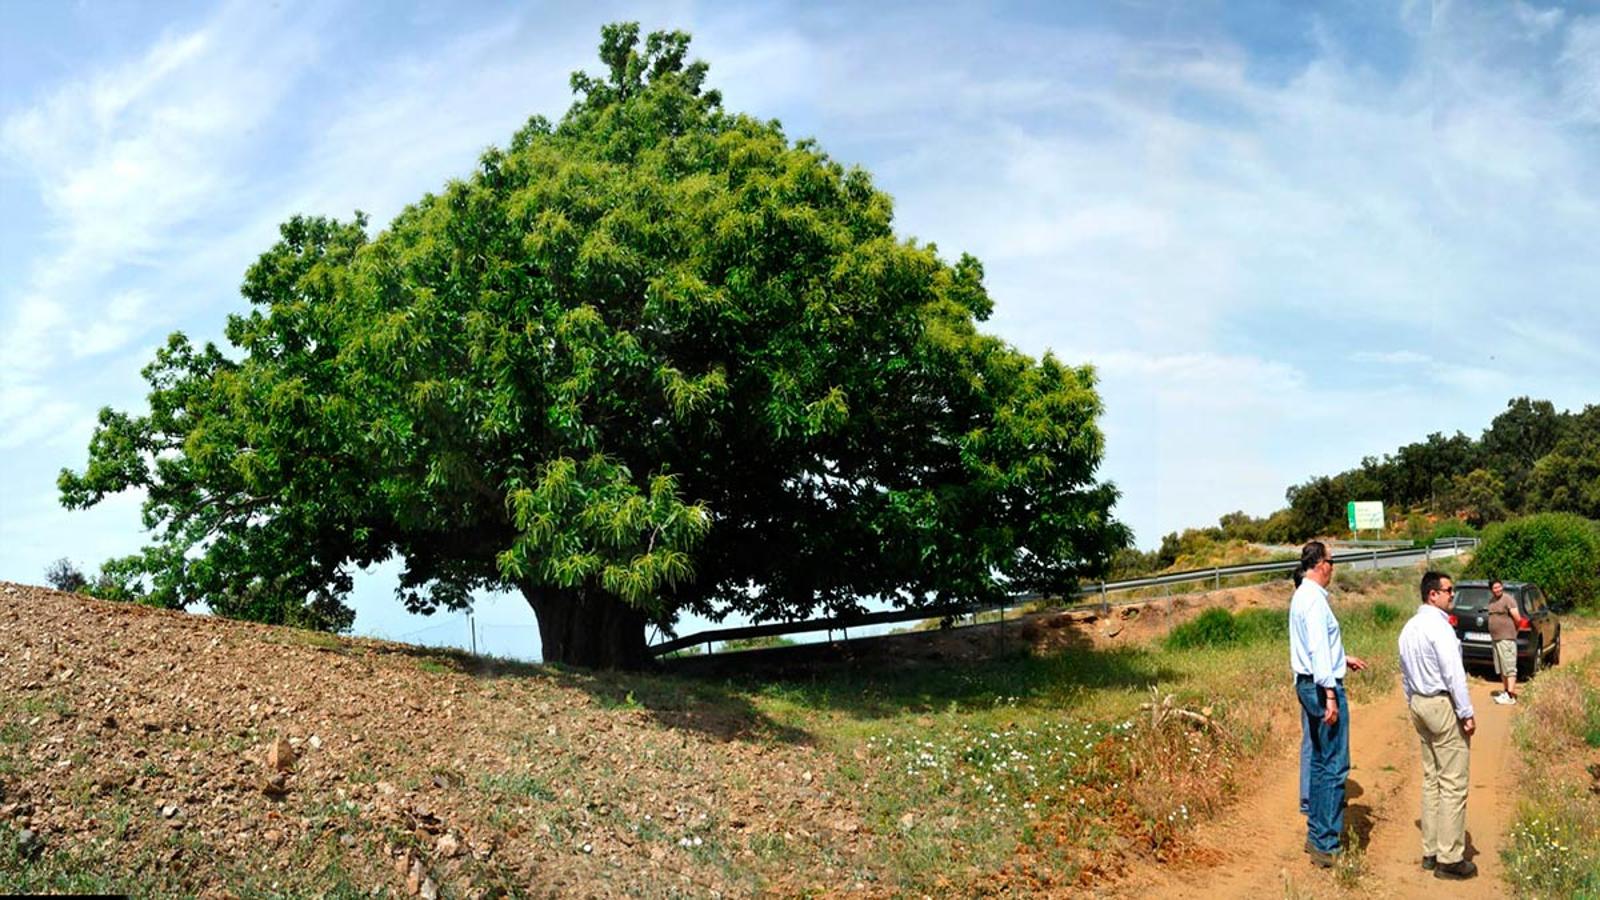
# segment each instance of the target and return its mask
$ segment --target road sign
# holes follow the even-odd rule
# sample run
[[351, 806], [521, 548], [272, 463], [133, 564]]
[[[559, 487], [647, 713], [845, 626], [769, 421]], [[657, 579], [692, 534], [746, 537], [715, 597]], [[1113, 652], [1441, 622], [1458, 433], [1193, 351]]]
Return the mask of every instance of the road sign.
[[1384, 516], [1382, 503], [1375, 501], [1352, 501], [1347, 504], [1347, 517], [1350, 531], [1375, 530], [1382, 530], [1384, 526]]

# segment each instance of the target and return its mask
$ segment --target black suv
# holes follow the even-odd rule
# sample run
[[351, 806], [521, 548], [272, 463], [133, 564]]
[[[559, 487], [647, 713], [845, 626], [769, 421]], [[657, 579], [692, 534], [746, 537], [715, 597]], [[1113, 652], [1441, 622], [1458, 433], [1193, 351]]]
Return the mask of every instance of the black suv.
[[[1514, 598], [1520, 612], [1517, 635], [1518, 678], [1525, 681], [1533, 677], [1543, 664], [1556, 665], [1560, 662], [1561, 640], [1561, 624], [1541, 590], [1536, 585], [1520, 582], [1503, 582], [1504, 592]], [[1464, 663], [1469, 667], [1476, 663], [1493, 666], [1492, 644], [1488, 629], [1487, 608], [1492, 599], [1489, 581], [1456, 581], [1453, 610], [1450, 619], [1461, 642]]]

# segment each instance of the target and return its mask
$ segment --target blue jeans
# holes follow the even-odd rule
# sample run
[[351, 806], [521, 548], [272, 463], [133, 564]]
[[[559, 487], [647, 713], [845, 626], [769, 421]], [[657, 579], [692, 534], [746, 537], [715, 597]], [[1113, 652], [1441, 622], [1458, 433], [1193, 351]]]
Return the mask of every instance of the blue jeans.
[[1302, 739], [1300, 750], [1299, 809], [1300, 814], [1305, 815], [1309, 814], [1309, 804], [1310, 774], [1312, 750], [1310, 734], [1311, 728], [1310, 719], [1302, 707], [1299, 712]]
[[1349, 716], [1345, 690], [1341, 684], [1335, 688], [1339, 720], [1335, 725], [1327, 725], [1322, 720], [1324, 710], [1323, 689], [1308, 680], [1297, 680], [1296, 688], [1303, 714], [1310, 719], [1308, 731], [1311, 744], [1310, 763], [1309, 813], [1307, 817], [1308, 839], [1316, 850], [1326, 853], [1338, 853], [1343, 828], [1346, 782], [1350, 768], [1349, 745]]

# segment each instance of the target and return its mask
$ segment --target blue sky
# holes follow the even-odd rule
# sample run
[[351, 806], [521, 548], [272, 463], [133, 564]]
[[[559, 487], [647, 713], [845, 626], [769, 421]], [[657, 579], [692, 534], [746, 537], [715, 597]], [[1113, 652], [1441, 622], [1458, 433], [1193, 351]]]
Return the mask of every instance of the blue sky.
[[[1097, 365], [1107, 408], [1105, 467], [1140, 545], [1238, 508], [1259, 516], [1281, 506], [1285, 487], [1437, 431], [1478, 433], [1512, 396], [1528, 394], [1570, 409], [1600, 400], [1600, 252], [1600, 7], [1511, 2], [1142, 2], [916, 4], [40, 2], [9, 0], [0, 50], [0, 579], [39, 582], [48, 562], [66, 555], [88, 568], [142, 544], [136, 496], [70, 514], [56, 503], [55, 473], [83, 463], [97, 407], [141, 408], [140, 369], [170, 330], [217, 338], [246, 267], [294, 212], [346, 216], [361, 208], [379, 228], [408, 202], [471, 170], [475, 157], [536, 113], [555, 119], [567, 108], [569, 72], [595, 68], [599, 25], [621, 19], [690, 31], [729, 107], [783, 122], [792, 137], [814, 136], [836, 158], [866, 167], [895, 199], [900, 233], [983, 259], [997, 308], [990, 327], [1025, 350]], [[407, 618], [391, 599], [392, 572], [360, 581], [358, 631], [461, 641], [460, 617]], [[533, 617], [510, 597], [479, 609], [491, 650], [526, 653]]]

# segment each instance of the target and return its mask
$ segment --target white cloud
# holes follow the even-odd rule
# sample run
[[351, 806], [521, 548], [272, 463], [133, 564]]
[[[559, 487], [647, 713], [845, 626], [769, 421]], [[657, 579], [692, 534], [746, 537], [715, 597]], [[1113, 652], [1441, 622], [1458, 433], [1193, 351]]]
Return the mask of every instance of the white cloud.
[[76, 357], [96, 356], [119, 349], [141, 333], [144, 313], [148, 305], [148, 296], [140, 291], [125, 291], [111, 298], [99, 318], [74, 329], [70, 343], [71, 352]]
[[[730, 108], [784, 120], [792, 136], [811, 135], [844, 163], [863, 163], [896, 199], [901, 231], [983, 259], [997, 308], [991, 327], [1026, 349], [1099, 365], [1107, 404], [1108, 463], [1142, 542], [1237, 508], [1268, 513], [1288, 485], [1438, 430], [1475, 430], [1517, 393], [1592, 401], [1598, 328], [1585, 309], [1600, 280], [1589, 242], [1600, 229], [1600, 169], [1591, 128], [1600, 118], [1600, 55], [1595, 20], [1526, 4], [1405, 3], [1392, 23], [1370, 8], [1376, 26], [1403, 28], [1393, 56], [1340, 42], [1340, 29], [1311, 26], [1312, 55], [1265, 78], [1254, 51], [1218, 34], [1059, 27], [954, 9], [791, 15], [679, 7], [651, 13], [657, 24], [689, 28]], [[272, 242], [275, 225], [296, 211], [345, 217], [361, 207], [381, 226], [406, 203], [468, 171], [484, 146], [503, 143], [531, 112], [557, 118], [568, 104], [567, 72], [594, 67], [595, 21], [637, 16], [544, 10], [489, 21], [441, 16], [378, 58], [305, 17], [240, 4], [163, 39], [132, 61], [94, 69], [1, 125], [6, 149], [36, 182], [55, 244], [22, 284], [0, 289], [0, 440], [66, 415], [83, 391], [53, 368], [72, 359], [132, 367], [117, 351], [177, 324], [202, 304], [214, 329], [246, 262]], [[1515, 361], [1478, 361], [1486, 342], [1502, 342]], [[282, 106], [294, 105], [295, 132], [272, 133]], [[311, 72], [317, 90], [292, 93]]]
[[1566, 42], [1557, 61], [1561, 77], [1561, 101], [1571, 117], [1588, 125], [1600, 124], [1600, 20], [1584, 19], [1573, 24], [1568, 32]]
[[[216, 239], [215, 218], [249, 182], [243, 163], [256, 149], [261, 129], [316, 52], [315, 29], [284, 31], [285, 11], [242, 2], [225, 5], [201, 25], [170, 31], [136, 58], [86, 70], [0, 122], [0, 151], [18, 174], [32, 183], [47, 219], [40, 225], [49, 250], [32, 260], [24, 281], [0, 288], [0, 381], [27, 396], [31, 405], [7, 410], [0, 418], [7, 446], [35, 440], [99, 402], [64, 387], [66, 363], [119, 351], [150, 329], [170, 329], [197, 300], [174, 288], [195, 277], [215, 279], [218, 273], [195, 272], [194, 250]], [[300, 9], [293, 21], [314, 26], [319, 18]], [[153, 291], [164, 296], [159, 308], [147, 302]], [[237, 269], [223, 283], [237, 283]]]
[[1432, 357], [1413, 351], [1400, 350], [1402, 351], [1360, 351], [1352, 354], [1350, 358], [1356, 362], [1403, 366], [1408, 365], [1426, 365], [1432, 363]]

